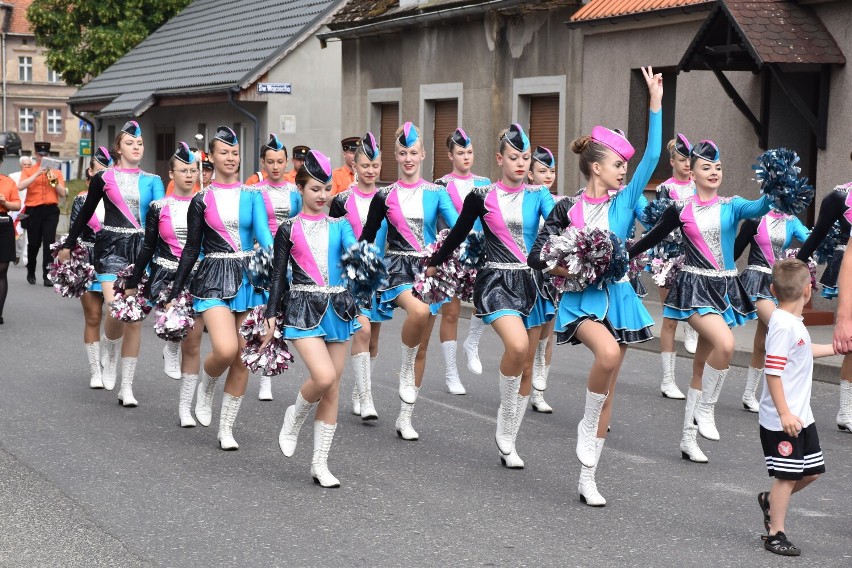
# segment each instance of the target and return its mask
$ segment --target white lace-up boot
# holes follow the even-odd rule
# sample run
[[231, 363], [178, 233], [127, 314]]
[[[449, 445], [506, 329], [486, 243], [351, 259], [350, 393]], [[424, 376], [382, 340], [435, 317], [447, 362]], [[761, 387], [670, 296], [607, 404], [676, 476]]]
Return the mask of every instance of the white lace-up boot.
[[215, 385], [221, 376], [217, 377], [209, 376], [202, 366], [201, 373], [201, 380], [199, 384], [196, 397], [195, 414], [198, 421], [201, 425], [206, 427], [210, 425], [212, 421], [212, 406], [215, 393]]
[[369, 359], [369, 352], [363, 352], [351, 356], [351, 362], [357, 390], [359, 397], [359, 414], [362, 420], [377, 420], [378, 416], [373, 402], [371, 390], [371, 367]]
[[179, 414], [180, 426], [184, 428], [196, 427], [196, 422], [192, 415], [191, 407], [196, 386], [198, 379], [198, 375], [194, 374], [183, 373], [181, 379], [179, 403]]
[[695, 329], [690, 326], [688, 322], [684, 321], [683, 323], [684, 327], [684, 348], [688, 353], [693, 354], [696, 352], [698, 339], [698, 333]]
[[531, 390], [531, 395], [529, 398], [533, 410], [540, 413], [549, 414], [553, 412], [553, 408], [546, 402], [543, 396], [543, 392], [533, 388]]
[[258, 400], [265, 401], [273, 401], [272, 386], [272, 381], [271, 377], [267, 376], [261, 376], [260, 379], [258, 395]]
[[546, 364], [546, 351], [548, 339], [540, 339], [537, 345], [533, 361], [532, 380], [532, 387], [539, 391], [545, 391], [547, 387], [547, 377]]
[[217, 436], [221, 449], [228, 451], [238, 450], [239, 446], [233, 436], [233, 428], [243, 397], [239, 397], [224, 393], [221, 408], [219, 430]]
[[137, 361], [137, 357], [124, 357], [121, 359], [122, 365], [122, 375], [120, 389], [118, 393], [118, 400], [124, 407], [136, 407], [139, 402], [134, 397], [132, 389]]
[[101, 343], [104, 350], [102, 360], [103, 367], [102, 372], [102, 380], [104, 388], [110, 391], [114, 389], [117, 380], [118, 364], [118, 360], [120, 356], [120, 350], [122, 338], [112, 340], [102, 335]]
[[660, 389], [663, 396], [667, 398], [679, 400], [685, 399], [685, 396], [676, 385], [675, 377], [676, 375], [676, 358], [677, 356], [675, 352], [661, 352], [661, 356], [663, 368], [663, 377]]
[[85, 344], [88, 360], [90, 367], [90, 388], [95, 389], [101, 389], [105, 387], [102, 380], [101, 351], [100, 342], [94, 342]]
[[449, 393], [455, 395], [466, 395], [466, 390], [461, 381], [458, 373], [456, 361], [457, 344], [455, 340], [441, 343], [442, 350], [445, 363], [446, 373], [445, 375], [447, 388]]
[[163, 349], [164, 372], [168, 377], [179, 380], [181, 379], [181, 360], [180, 343], [172, 342], [166, 342], [166, 343]]
[[576, 448], [576, 453], [580, 462], [587, 467], [594, 467], [597, 461], [596, 446], [597, 433], [600, 417], [604, 403], [608, 395], [604, 394], [595, 393], [587, 389], [584, 415], [583, 419], [579, 422], [577, 429], [578, 433]]
[[[352, 406], [351, 407], [351, 413], [356, 416], [361, 416], [360, 398], [360, 394], [358, 388], [357, 379], [355, 379], [352, 390], [351, 399]], [[355, 356], [352, 356], [354, 360]]]
[[303, 424], [311, 410], [317, 405], [319, 401], [311, 403], [308, 402], [302, 397], [301, 392], [298, 392], [295, 404], [286, 409], [282, 428], [279, 434], [279, 447], [286, 457], [290, 457], [294, 454], [297, 444], [298, 435]]
[[746, 383], [742, 399], [743, 408], [754, 413], [759, 413], [759, 403], [756, 397], [756, 392], [759, 384], [762, 378], [763, 370], [762, 368], [756, 368], [749, 366]]
[[340, 481], [329, 471], [327, 462], [330, 449], [336, 429], [336, 424], [331, 425], [320, 421], [314, 421], [314, 448], [311, 467], [311, 476], [317, 484], [325, 488], [335, 488], [340, 487]]
[[709, 461], [707, 457], [700, 448], [697, 442], [697, 427], [694, 420], [694, 412], [697, 404], [701, 396], [701, 391], [690, 387], [687, 393], [685, 408], [682, 439], [680, 443], [680, 447], [682, 458], [698, 463], [706, 463]]
[[721, 438], [715, 424], [715, 405], [719, 398], [725, 378], [730, 369], [718, 370], [714, 369], [705, 363], [704, 371], [702, 375], [702, 394], [695, 408], [695, 420], [698, 427], [699, 434], [706, 439], [717, 441]]
[[840, 399], [839, 410], [836, 418], [836, 422], [839, 429], [843, 431], [852, 432], [852, 382], [840, 379]]
[[596, 471], [605, 441], [605, 438], [595, 438], [596, 465], [592, 467], [581, 466], [580, 479], [579, 477], [578, 490], [580, 500], [587, 505], [593, 507], [601, 507], [606, 505], [606, 500], [598, 491], [595, 477]]
[[482, 333], [485, 325], [481, 319], [472, 315], [470, 319], [470, 323], [468, 335], [463, 344], [463, 347], [467, 357], [467, 365], [470, 372], [477, 375], [482, 375], [482, 365], [479, 358], [478, 349]]
[[525, 412], [530, 396], [524, 396], [517, 394], [516, 411], [513, 429], [512, 451], [509, 455], [505, 456], [501, 454], [500, 457], [502, 464], [509, 469], [523, 469], [525, 464], [518, 454], [516, 444], [517, 437]]
[[416, 356], [419, 346], [409, 347], [402, 343], [402, 355], [401, 366], [399, 374], [399, 396], [402, 401], [411, 404], [415, 404], [417, 393], [417, 388], [415, 385], [415, 375], [414, 368]]
[[499, 452], [507, 456], [511, 454], [514, 448], [514, 423], [516, 414], [520, 411], [517, 407], [518, 398], [521, 376], [508, 377], [499, 372], [499, 386], [501, 394], [501, 403], [498, 410], [496, 431], [495, 438]]
[[[419, 435], [412, 425], [412, 419], [414, 404], [409, 404], [401, 401], [400, 411], [395, 424], [396, 431], [399, 437], [407, 441], [414, 441], [419, 439]], [[419, 388], [415, 387], [415, 399], [418, 392], [419, 394]]]

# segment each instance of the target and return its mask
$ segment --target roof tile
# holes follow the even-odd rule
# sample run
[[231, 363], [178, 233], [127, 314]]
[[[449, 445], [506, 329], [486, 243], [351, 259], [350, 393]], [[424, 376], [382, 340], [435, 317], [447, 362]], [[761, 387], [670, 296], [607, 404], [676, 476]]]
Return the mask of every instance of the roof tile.
[[578, 10], [571, 18], [571, 22], [583, 22], [644, 13], [673, 8], [686, 7], [708, 3], [714, 0], [590, 0], [587, 4]]

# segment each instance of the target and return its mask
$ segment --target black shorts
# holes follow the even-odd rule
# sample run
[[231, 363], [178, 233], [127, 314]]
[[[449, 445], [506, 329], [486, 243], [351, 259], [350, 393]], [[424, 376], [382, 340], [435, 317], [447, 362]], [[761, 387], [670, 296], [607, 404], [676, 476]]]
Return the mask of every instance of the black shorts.
[[826, 471], [815, 423], [801, 430], [797, 438], [790, 437], [783, 431], [770, 430], [760, 427], [760, 437], [769, 476], [789, 480], [799, 480], [806, 476], [824, 473]]

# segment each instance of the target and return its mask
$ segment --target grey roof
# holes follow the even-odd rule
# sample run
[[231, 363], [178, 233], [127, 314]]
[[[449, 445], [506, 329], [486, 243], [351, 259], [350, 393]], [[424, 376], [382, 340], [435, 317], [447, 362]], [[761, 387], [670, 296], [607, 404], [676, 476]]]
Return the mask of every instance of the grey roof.
[[72, 105], [109, 103], [100, 111], [99, 116], [139, 116], [155, 103], [157, 95], [180, 95], [219, 92], [247, 87], [307, 37], [340, 4], [339, 0], [195, 0], [185, 9], [158, 29], [100, 75], [77, 91], [69, 100]]

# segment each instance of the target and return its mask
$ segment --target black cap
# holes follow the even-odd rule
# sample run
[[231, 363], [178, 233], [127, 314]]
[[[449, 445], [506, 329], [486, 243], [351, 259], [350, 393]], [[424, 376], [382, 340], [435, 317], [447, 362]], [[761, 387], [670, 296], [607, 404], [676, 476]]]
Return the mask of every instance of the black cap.
[[202, 152], [202, 157], [201, 166], [203, 170], [207, 170], [214, 171], [214, 166], [210, 160], [209, 156], [206, 152]]
[[327, 184], [332, 180], [332, 172], [331, 163], [328, 157], [316, 150], [310, 150], [305, 157], [304, 166], [311, 177], [322, 183]]
[[451, 137], [452, 143], [462, 148], [467, 148], [471, 143], [471, 139], [461, 127], [458, 127], [454, 132]]
[[675, 142], [674, 146], [675, 152], [686, 158], [690, 157], [691, 150], [691, 146], [687, 138], [683, 134], [678, 133], [675, 138]]
[[229, 146], [236, 146], [239, 142], [237, 135], [230, 127], [226, 126], [218, 126], [214, 138], [215, 140], [219, 140]]
[[302, 145], [298, 145], [293, 147], [293, 159], [304, 160], [311, 149], [307, 146]]
[[196, 155], [185, 142], [181, 141], [178, 146], [174, 153], [174, 157], [178, 160], [188, 165], [195, 163], [196, 159]]
[[530, 150], [530, 143], [526, 134], [520, 124], [514, 123], [509, 128], [504, 137], [507, 143], [513, 147], [516, 151], [523, 152]]
[[122, 128], [122, 132], [126, 133], [132, 137], [136, 138], [141, 137], [142, 133], [140, 125], [135, 121], [131, 120], [126, 122]]
[[360, 148], [370, 161], [376, 160], [381, 155], [379, 145], [373, 134], [371, 132], [367, 132], [360, 140]]
[[554, 156], [552, 152], [547, 148], [542, 146], [537, 146], [534, 151], [532, 155], [532, 159], [544, 165], [549, 168], [554, 168], [555, 170], [556, 165]]
[[691, 156], [696, 156], [711, 162], [718, 162], [720, 159], [720, 154], [718, 148], [715, 143], [709, 140], [702, 140], [694, 146], [691, 151]]
[[265, 146], [265, 147], [274, 151], [278, 151], [283, 150], [286, 152], [286, 148], [285, 146], [274, 133], [270, 133], [269, 139]]
[[353, 152], [356, 150], [358, 143], [360, 139], [356, 136], [348, 137], [342, 140], [341, 141], [341, 145], [344, 152]]
[[51, 142], [34, 142], [35, 153], [42, 156], [48, 156], [50, 151], [51, 146]]
[[107, 148], [103, 146], [99, 146], [94, 153], [93, 158], [98, 163], [107, 168], [113, 165], [114, 161], [111, 154]]

